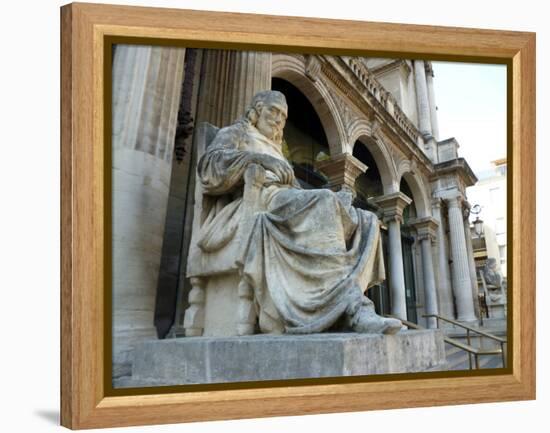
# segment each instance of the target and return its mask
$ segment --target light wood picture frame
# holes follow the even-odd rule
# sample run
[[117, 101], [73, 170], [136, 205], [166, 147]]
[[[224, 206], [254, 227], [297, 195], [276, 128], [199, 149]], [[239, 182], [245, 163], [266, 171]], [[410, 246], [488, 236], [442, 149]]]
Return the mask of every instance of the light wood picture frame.
[[[302, 18], [74, 3], [61, 7], [61, 424], [72, 429], [93, 428], [352, 411], [535, 399], [535, 37], [534, 33]], [[495, 374], [417, 374], [396, 378], [384, 376], [365, 382], [330, 381], [317, 384], [313, 383], [227, 387], [207, 387], [189, 392], [156, 392], [114, 393], [107, 372], [110, 361], [106, 312], [110, 302], [105, 292], [110, 256], [104, 251], [105, 239], [110, 236], [110, 208], [105, 201], [110, 172], [110, 157], [105, 151], [106, 120], [112, 115], [104, 93], [106, 63], [110, 65], [111, 45], [125, 38], [135, 38], [149, 43], [231, 48], [255, 47], [259, 50], [318, 51], [329, 53], [381, 54], [399, 57], [468, 61], [491, 59], [508, 66], [508, 151], [509, 299], [511, 303], [508, 333], [509, 367]]]

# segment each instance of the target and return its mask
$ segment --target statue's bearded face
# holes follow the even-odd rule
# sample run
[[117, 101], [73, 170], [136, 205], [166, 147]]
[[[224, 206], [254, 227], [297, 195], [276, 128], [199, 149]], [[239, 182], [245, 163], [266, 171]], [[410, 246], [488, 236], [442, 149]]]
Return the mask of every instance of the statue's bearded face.
[[287, 106], [276, 102], [266, 102], [268, 103], [263, 103], [259, 109], [259, 114], [256, 127], [263, 135], [272, 140], [278, 142], [282, 142], [283, 130], [286, 122], [287, 114]]

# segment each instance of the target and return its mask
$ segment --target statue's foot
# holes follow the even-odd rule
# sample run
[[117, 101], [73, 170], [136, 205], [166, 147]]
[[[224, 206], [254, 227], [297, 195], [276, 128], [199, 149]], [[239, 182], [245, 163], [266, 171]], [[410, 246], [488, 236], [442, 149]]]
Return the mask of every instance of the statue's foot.
[[387, 318], [377, 315], [372, 307], [373, 306], [362, 306], [349, 320], [349, 324], [352, 330], [359, 333], [364, 333], [383, 334], [390, 335], [399, 332], [403, 326], [400, 320], [393, 318]]

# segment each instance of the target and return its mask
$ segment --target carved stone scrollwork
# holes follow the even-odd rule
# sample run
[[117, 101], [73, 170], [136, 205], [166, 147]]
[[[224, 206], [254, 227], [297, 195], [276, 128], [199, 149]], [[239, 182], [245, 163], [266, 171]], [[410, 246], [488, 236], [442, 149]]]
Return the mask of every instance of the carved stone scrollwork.
[[305, 61], [305, 72], [308, 77], [314, 82], [319, 78], [321, 71], [321, 64], [319, 60], [316, 56], [312, 55], [307, 55]]

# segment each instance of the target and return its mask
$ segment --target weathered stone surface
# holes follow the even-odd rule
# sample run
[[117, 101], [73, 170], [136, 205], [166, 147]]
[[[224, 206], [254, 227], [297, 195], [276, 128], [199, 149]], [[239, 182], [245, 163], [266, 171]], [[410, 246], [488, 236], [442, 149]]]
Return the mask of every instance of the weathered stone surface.
[[194, 215], [200, 218], [193, 233], [186, 276], [204, 281], [205, 298], [204, 305], [189, 298], [189, 317], [185, 320], [192, 328], [186, 327], [186, 336], [199, 336], [201, 327], [196, 324], [197, 311], [204, 307], [203, 336], [227, 337], [233, 335], [250, 335], [259, 329], [263, 333], [277, 334], [281, 333], [306, 334], [326, 331], [344, 317], [347, 327], [357, 332], [390, 334], [401, 330], [401, 321], [378, 316], [371, 301], [364, 295], [368, 288], [384, 280], [385, 276], [378, 217], [371, 211], [352, 207], [351, 193], [323, 189], [303, 189], [296, 180], [291, 165], [283, 153], [283, 130], [289, 112], [285, 95], [277, 91], [264, 91], [256, 94], [242, 117], [232, 125], [219, 129], [207, 146], [207, 129], [201, 129], [201, 141], [205, 149], [197, 164], [197, 177], [201, 190]]
[[115, 384], [122, 387], [211, 383], [366, 375], [424, 371], [441, 365], [446, 361], [442, 333], [437, 330], [421, 330], [416, 331], [403, 331], [393, 335], [379, 335], [352, 333], [335, 333], [304, 335], [261, 335], [227, 338], [186, 338], [145, 342], [135, 348], [132, 378]]

